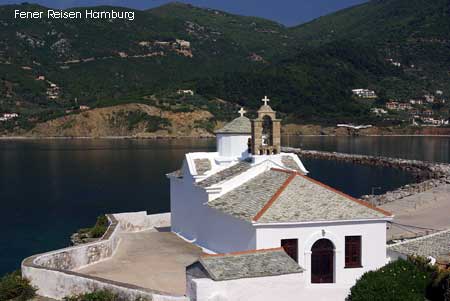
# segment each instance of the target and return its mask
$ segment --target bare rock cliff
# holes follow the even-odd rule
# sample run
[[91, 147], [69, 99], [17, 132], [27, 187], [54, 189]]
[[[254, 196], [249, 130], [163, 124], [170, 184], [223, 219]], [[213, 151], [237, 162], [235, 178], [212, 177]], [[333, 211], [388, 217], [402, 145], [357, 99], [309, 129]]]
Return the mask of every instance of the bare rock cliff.
[[160, 137], [209, 137], [213, 135], [199, 125], [213, 117], [210, 112], [201, 110], [192, 112], [186, 112], [176, 113], [143, 104], [127, 104], [111, 107], [94, 109], [62, 117], [39, 124], [25, 135], [33, 137], [141, 137], [145, 138]]

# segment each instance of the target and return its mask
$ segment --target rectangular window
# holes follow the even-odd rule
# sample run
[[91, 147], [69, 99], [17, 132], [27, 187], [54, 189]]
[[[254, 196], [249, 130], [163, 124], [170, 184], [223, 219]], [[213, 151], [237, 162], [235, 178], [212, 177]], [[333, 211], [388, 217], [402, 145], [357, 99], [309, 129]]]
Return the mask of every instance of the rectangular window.
[[282, 240], [281, 241], [281, 247], [283, 247], [286, 253], [293, 259], [297, 262], [298, 262], [298, 239], [284, 239]]
[[361, 236], [346, 236], [345, 239], [345, 267], [348, 268], [355, 268], [362, 267], [361, 262]]

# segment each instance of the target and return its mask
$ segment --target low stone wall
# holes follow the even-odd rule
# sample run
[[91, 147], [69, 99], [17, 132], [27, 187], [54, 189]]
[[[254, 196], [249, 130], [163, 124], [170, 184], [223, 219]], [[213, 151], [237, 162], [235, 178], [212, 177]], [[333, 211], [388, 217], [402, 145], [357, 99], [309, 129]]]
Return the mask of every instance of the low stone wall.
[[170, 213], [157, 214], [149, 215], [145, 212], [136, 212], [132, 213], [123, 213], [114, 215], [117, 219], [119, 223], [120, 229], [124, 232], [135, 232], [153, 228], [170, 227], [171, 223], [171, 217]]
[[[110, 224], [106, 232], [100, 240], [95, 242], [68, 248], [58, 250], [39, 255], [33, 256], [33, 264], [40, 267], [61, 270], [75, 270], [96, 262], [109, 258], [113, 253], [119, 242], [119, 235], [120, 231], [118, 221], [114, 215], [107, 215]], [[23, 262], [30, 262], [27, 259]]]
[[170, 213], [153, 215], [148, 215], [144, 212], [128, 213], [107, 215], [110, 224], [107, 231], [99, 241], [58, 250], [26, 258], [22, 263], [22, 273], [24, 277], [30, 280], [32, 285], [38, 288], [38, 294], [43, 296], [60, 300], [67, 296], [89, 292], [101, 289], [108, 289], [128, 300], [135, 300], [140, 297], [148, 300], [171, 301], [188, 301], [185, 296], [175, 296], [152, 290], [87, 275], [75, 272], [79, 269], [91, 264], [107, 259], [112, 256], [120, 241], [120, 233], [141, 231], [164, 225], [170, 225]]
[[376, 206], [381, 205], [418, 193], [431, 189], [440, 185], [450, 183], [450, 164], [426, 162], [424, 161], [403, 159], [386, 157], [339, 153], [335, 152], [328, 152], [309, 150], [304, 150], [297, 148], [283, 147], [281, 151], [295, 153], [303, 158], [308, 158], [340, 161], [357, 164], [395, 168], [409, 172], [416, 176], [417, 183], [407, 185], [381, 195], [367, 195], [360, 197]]

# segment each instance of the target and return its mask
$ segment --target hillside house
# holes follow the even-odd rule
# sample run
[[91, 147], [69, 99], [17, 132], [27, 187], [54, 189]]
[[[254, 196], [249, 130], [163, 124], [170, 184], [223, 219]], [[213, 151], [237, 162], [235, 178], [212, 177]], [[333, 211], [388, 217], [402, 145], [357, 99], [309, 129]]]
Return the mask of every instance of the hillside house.
[[182, 40], [178, 39], [176, 39], [176, 43], [182, 48], [190, 48], [191, 44], [189, 41]]
[[434, 103], [435, 99], [435, 96], [433, 95], [426, 94], [428, 95], [424, 95], [424, 98], [427, 103]]
[[434, 111], [431, 109], [427, 109], [423, 110], [421, 115], [424, 116], [432, 116], [434, 115]]
[[412, 99], [408, 102], [410, 102], [410, 104], [415, 105], [421, 105], [423, 104], [423, 100], [419, 99]]
[[398, 110], [411, 110], [412, 108], [411, 104], [409, 103], [405, 103], [402, 102], [398, 103]]
[[399, 103], [395, 101], [390, 101], [386, 103], [386, 108], [389, 110], [397, 110], [398, 108]]
[[391, 101], [386, 103], [386, 107], [388, 110], [392, 110], [403, 111], [410, 110], [412, 109], [412, 105], [409, 103], [399, 102], [395, 101]]
[[0, 121], [6, 121], [17, 118], [20, 116], [16, 113], [5, 113], [0, 116]]
[[179, 90], [178, 89], [177, 94], [181, 95], [185, 94], [183, 95], [189, 95], [193, 96], [194, 95], [194, 91], [192, 90]]
[[354, 89], [353, 88], [352, 93], [359, 98], [371, 99], [376, 98], [377, 98], [375, 91], [366, 89]]
[[380, 116], [388, 113], [385, 109], [381, 108], [373, 108], [372, 107], [371, 112], [378, 116]]

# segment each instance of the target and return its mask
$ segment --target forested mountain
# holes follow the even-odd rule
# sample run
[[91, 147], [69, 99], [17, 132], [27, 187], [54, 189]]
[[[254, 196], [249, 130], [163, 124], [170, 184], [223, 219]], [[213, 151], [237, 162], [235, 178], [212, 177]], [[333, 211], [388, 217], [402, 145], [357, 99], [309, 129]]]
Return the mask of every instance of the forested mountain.
[[358, 42], [375, 49], [385, 58], [401, 64], [401, 68], [406, 75], [402, 78], [386, 78], [380, 84], [391, 97], [413, 97], [424, 90], [432, 91], [438, 89], [446, 91], [448, 96], [450, 81], [450, 0], [372, 0], [367, 3], [320, 18], [292, 29], [296, 37], [310, 45], [322, 45], [334, 41], [350, 40]]
[[[369, 106], [352, 98], [351, 88], [373, 88], [379, 93], [381, 99], [415, 97], [439, 89], [449, 93], [450, 66], [449, 45], [449, 0], [374, 0], [291, 29], [261, 18], [238, 16], [215, 10], [197, 8], [186, 4], [174, 3], [146, 11], [135, 11], [135, 21], [82, 19], [76, 20], [19, 20], [13, 18], [15, 9], [41, 11], [47, 11], [44, 7], [27, 4], [0, 6], [0, 112], [11, 111], [21, 113], [20, 127], [31, 127], [36, 123], [66, 114], [79, 105], [98, 107], [134, 102], [139, 102], [175, 111], [209, 109], [218, 120], [228, 119], [237, 105], [244, 105], [250, 109], [258, 108], [260, 97], [267, 94], [274, 100], [270, 103], [289, 121], [298, 122], [376, 121], [369, 113]], [[182, 97], [175, 94], [178, 89], [191, 89], [197, 92], [194, 97]], [[98, 7], [94, 10], [131, 10], [117, 7]], [[391, 62], [401, 62], [400, 68]], [[219, 102], [210, 100], [216, 98], [224, 99]]]

